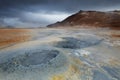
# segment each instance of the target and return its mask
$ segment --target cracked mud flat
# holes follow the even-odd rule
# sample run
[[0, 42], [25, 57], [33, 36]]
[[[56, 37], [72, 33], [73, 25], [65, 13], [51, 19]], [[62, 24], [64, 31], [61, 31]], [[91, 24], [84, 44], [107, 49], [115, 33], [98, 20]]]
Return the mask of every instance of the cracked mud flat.
[[[117, 31], [111, 30], [103, 30], [99, 29], [95, 30], [81, 29], [29, 29], [21, 32], [21, 30], [19, 31], [9, 29], [9, 30], [6, 31], [11, 35], [3, 35], [5, 36], [0, 35], [1, 41], [2, 44], [3, 41], [5, 45], [1, 44], [0, 54], [0, 80], [120, 80], [120, 42], [119, 44], [120, 38], [112, 35], [120, 35], [120, 32], [116, 30]], [[19, 36], [29, 36], [29, 38], [27, 37], [22, 37], [22, 42], [20, 37], [19, 39]], [[17, 41], [16, 39], [17, 36]]]

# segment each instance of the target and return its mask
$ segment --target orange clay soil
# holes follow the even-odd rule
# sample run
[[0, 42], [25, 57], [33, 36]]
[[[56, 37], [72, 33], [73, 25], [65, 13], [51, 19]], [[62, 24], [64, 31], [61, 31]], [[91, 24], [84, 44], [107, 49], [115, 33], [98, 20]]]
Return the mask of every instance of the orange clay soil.
[[14, 44], [23, 42], [27, 41], [31, 39], [31, 36], [30, 31], [32, 30], [26, 29], [0, 29], [0, 49]]

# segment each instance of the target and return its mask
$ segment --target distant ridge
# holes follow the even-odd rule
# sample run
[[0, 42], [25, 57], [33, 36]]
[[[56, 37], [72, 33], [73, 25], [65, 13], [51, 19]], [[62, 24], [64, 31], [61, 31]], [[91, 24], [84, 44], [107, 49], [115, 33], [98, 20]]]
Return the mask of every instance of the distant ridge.
[[97, 11], [84, 11], [80, 10], [79, 12], [70, 16], [64, 20], [63, 21], [48, 25], [47, 27], [72, 27], [76, 26], [81, 27], [86, 27], [86, 26], [91, 28], [92, 27], [99, 27], [106, 28], [106, 27], [114, 29], [120, 29], [120, 11], [118, 10], [105, 12]]

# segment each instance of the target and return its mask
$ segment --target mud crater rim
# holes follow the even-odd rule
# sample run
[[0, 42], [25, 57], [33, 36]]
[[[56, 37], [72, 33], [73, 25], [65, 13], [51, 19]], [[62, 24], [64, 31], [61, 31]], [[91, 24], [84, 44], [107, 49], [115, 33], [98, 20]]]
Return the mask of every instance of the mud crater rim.
[[63, 41], [60, 41], [55, 44], [55, 47], [67, 49], [77, 49], [84, 48], [96, 45], [100, 43], [101, 41], [102, 43], [102, 39], [98, 40], [100, 39], [93, 39], [91, 38], [83, 39], [71, 37], [62, 37]]
[[21, 65], [22, 66], [26, 67], [39, 65], [48, 63], [49, 62], [55, 58], [57, 58], [57, 57], [60, 53], [60, 51], [58, 50], [42, 50], [38, 51], [32, 52], [27, 52], [23, 54], [20, 54], [10, 59], [5, 62], [0, 64], [1, 65], [0, 68], [5, 71], [9, 70], [10, 69], [14, 68]]
[[20, 60], [20, 64], [24, 66], [35, 65], [45, 64], [46, 63], [50, 61], [58, 56], [60, 52], [57, 50], [42, 50], [38, 52], [34, 52], [29, 54], [30, 53], [25, 53], [24, 57], [22, 54], [23, 57], [20, 57], [22, 58], [18, 60]]

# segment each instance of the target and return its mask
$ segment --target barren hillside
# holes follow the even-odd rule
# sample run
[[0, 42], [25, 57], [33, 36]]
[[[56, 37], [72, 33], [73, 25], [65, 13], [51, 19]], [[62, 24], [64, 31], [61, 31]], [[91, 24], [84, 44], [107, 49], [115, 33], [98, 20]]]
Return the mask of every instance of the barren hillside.
[[93, 11], [84, 11], [80, 10], [79, 12], [70, 16], [64, 20], [60, 22], [58, 22], [54, 24], [48, 25], [48, 27], [60, 27], [60, 26], [64, 27], [68, 26], [72, 27], [75, 26], [84, 27], [82, 26], [87, 27], [91, 27], [89, 28], [94, 27], [99, 27], [106, 28], [106, 27], [114, 29], [120, 29], [120, 11], [111, 11], [107, 12]]

